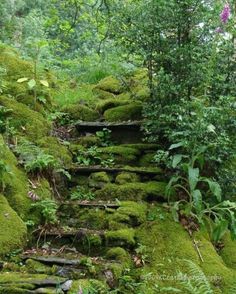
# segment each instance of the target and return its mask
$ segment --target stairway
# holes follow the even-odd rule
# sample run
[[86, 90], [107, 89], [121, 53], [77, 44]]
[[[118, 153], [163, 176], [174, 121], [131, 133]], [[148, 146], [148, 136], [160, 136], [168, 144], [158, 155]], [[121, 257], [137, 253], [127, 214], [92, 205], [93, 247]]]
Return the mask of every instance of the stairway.
[[[34, 231], [32, 246], [18, 257], [19, 267], [12, 269], [13, 263], [4, 263], [3, 270], [6, 274], [0, 277], [0, 293], [69, 293], [73, 294], [84, 293], [110, 293], [123, 286], [124, 290], [119, 290], [113, 293], [132, 293], [121, 284], [122, 277], [141, 266], [142, 262], [137, 249], [141, 246], [136, 239], [136, 231], [139, 226], [146, 222], [151, 206], [158, 201], [164, 202], [165, 181], [162, 170], [153, 164], [152, 159], [158, 146], [154, 144], [144, 144], [141, 137], [140, 122], [129, 122], [118, 123], [82, 122], [76, 125], [76, 135], [71, 140], [71, 149], [75, 156], [75, 161], [70, 171], [72, 177], [68, 184], [68, 191], [60, 201], [57, 213], [59, 221], [57, 226], [44, 228]], [[76, 162], [82, 146], [85, 153], [89, 147], [81, 145], [89, 138], [96, 136], [96, 131], [102, 131], [105, 129], [111, 130], [111, 141], [105, 146], [96, 147], [102, 160], [98, 163], [84, 164]], [[7, 271], [13, 271], [9, 277], [14, 276], [14, 281], [7, 276]], [[107, 163], [108, 158], [113, 158], [112, 164]]]

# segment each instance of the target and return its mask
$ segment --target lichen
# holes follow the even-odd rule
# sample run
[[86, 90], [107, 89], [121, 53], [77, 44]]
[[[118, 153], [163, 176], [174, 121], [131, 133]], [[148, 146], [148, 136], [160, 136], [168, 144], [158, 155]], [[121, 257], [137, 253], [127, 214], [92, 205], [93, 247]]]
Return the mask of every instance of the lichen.
[[140, 176], [138, 174], [129, 172], [122, 172], [120, 173], [116, 176], [115, 183], [121, 185], [128, 183], [140, 182]]
[[125, 200], [137, 200], [135, 201], [143, 200], [147, 200], [148, 198], [152, 198], [152, 200], [156, 200], [165, 199], [165, 191], [166, 183], [162, 182], [157, 182], [151, 181], [153, 182], [139, 183], [129, 183], [122, 185], [112, 184], [108, 184], [104, 186], [105, 187], [100, 190], [96, 191], [95, 195], [96, 193], [97, 198], [110, 200], [114, 199]]
[[141, 120], [142, 116], [142, 105], [138, 103], [131, 103], [129, 104], [124, 106], [120, 106], [109, 109], [104, 112], [104, 117], [106, 121], [111, 122], [127, 121], [132, 120]]
[[0, 231], [0, 256], [2, 256], [9, 253], [13, 250], [17, 249], [25, 244], [26, 240], [26, 236], [27, 230], [25, 225], [22, 220], [17, 214], [9, 205], [6, 199], [3, 195], [0, 194], [0, 227], [2, 228]]

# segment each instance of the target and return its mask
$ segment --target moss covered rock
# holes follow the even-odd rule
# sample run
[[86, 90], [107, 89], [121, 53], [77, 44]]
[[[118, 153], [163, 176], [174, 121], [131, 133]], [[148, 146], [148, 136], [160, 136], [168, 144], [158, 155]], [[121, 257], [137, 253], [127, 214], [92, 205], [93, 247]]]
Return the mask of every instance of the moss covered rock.
[[18, 134], [22, 136], [26, 136], [29, 140], [34, 142], [43, 137], [48, 135], [50, 133], [51, 127], [50, 123], [39, 113], [35, 111], [30, 109], [25, 105], [16, 101], [13, 99], [8, 98], [4, 96], [0, 96], [0, 105], [12, 110], [11, 111], [11, 116], [10, 125], [15, 128]]
[[86, 136], [80, 137], [77, 142], [78, 142], [78, 144], [83, 146], [86, 147], [90, 147], [95, 145], [97, 146], [101, 144], [101, 139], [94, 135], [88, 135]]
[[139, 165], [142, 166], [154, 166], [152, 167], [156, 166], [156, 162], [155, 164], [154, 159], [155, 153], [149, 153], [142, 155], [139, 161]]
[[111, 108], [114, 108], [118, 106], [121, 106], [130, 104], [130, 100], [118, 99], [106, 99], [108, 100], [100, 101], [101, 102], [97, 103], [96, 108], [97, 111], [102, 114], [107, 110]]
[[70, 167], [72, 163], [72, 155], [69, 151], [67, 147], [59, 142], [59, 140], [55, 137], [51, 137], [47, 136], [42, 138], [37, 141], [37, 145], [42, 148], [45, 152], [46, 154], [50, 154], [51, 155], [64, 167]]
[[[26, 78], [30, 79], [34, 78], [34, 68], [32, 63], [28, 61], [22, 59], [16, 51], [10, 48], [0, 44], [0, 66], [7, 72], [4, 76], [5, 83], [4, 94], [10, 95], [16, 98], [18, 102], [25, 104], [31, 107], [35, 107], [34, 96], [34, 92], [30, 91], [28, 87], [27, 82], [22, 83], [18, 83], [17, 80], [21, 78]], [[51, 104], [50, 90], [39, 83], [36, 88], [37, 92], [37, 96], [43, 96], [46, 101], [45, 105], [38, 103], [37, 104], [38, 109], [43, 110], [45, 106], [48, 108]], [[47, 80], [51, 86], [54, 83], [55, 79], [48, 71], [38, 70], [38, 80]]]
[[78, 120], [87, 121], [96, 121], [99, 117], [99, 116], [98, 112], [84, 105], [78, 104], [72, 104], [62, 108], [62, 111], [68, 114], [69, 118], [76, 121]]
[[96, 99], [102, 100], [106, 100], [113, 99], [117, 96], [116, 95], [107, 91], [105, 91], [101, 89], [95, 87], [93, 90], [93, 94], [98, 98]]
[[29, 211], [30, 207], [30, 200], [27, 196], [29, 190], [28, 183], [28, 179], [26, 175], [22, 170], [18, 168], [18, 164], [17, 160], [14, 155], [7, 146], [4, 141], [2, 136], [0, 134], [0, 152], [1, 158], [9, 169], [9, 172], [5, 173], [3, 180], [5, 185], [4, 194], [12, 208], [17, 212], [20, 217], [25, 218]]
[[120, 229], [122, 230], [110, 231], [106, 232], [105, 235], [106, 241], [108, 246], [119, 246], [124, 247], [122, 246], [132, 247], [136, 244], [135, 239], [135, 230], [133, 229]]
[[[199, 245], [199, 249], [203, 258], [204, 262], [201, 262], [198, 253], [193, 244], [193, 241], [185, 229], [180, 224], [175, 222], [170, 214], [162, 208], [160, 208], [162, 217], [158, 221], [147, 222], [139, 227], [136, 232], [137, 241], [145, 250], [145, 254], [147, 257], [148, 263], [141, 269], [139, 271], [141, 275], [152, 272], [153, 274], [153, 278], [151, 278], [146, 286], [146, 293], [154, 293], [154, 285], [158, 285], [159, 288], [168, 287], [174, 287], [185, 293], [186, 289], [178, 279], [172, 279], [171, 277], [176, 277], [180, 271], [181, 272], [189, 277], [190, 281], [193, 274], [187, 266], [186, 260], [200, 267], [211, 283], [214, 293], [229, 293], [229, 287], [233, 285], [236, 273], [236, 271], [227, 268], [222, 259], [217, 253], [214, 247], [201, 231], [195, 234], [194, 238]], [[197, 276], [199, 272], [195, 270]], [[163, 278], [161, 277], [170, 277], [170, 278]]]
[[105, 187], [100, 190], [96, 191], [96, 196], [101, 199], [112, 200], [110, 199], [129, 200], [134, 200], [138, 201], [143, 199], [144, 200], [150, 199], [155, 200], [165, 199], [165, 193], [166, 183], [162, 182], [158, 182], [152, 181], [153, 182], [139, 183], [129, 183], [122, 185], [112, 184], [108, 184], [104, 186]]
[[110, 92], [116, 94], [118, 94], [122, 92], [123, 88], [121, 82], [119, 80], [112, 76], [110, 76], [101, 80], [96, 86], [97, 89], [100, 89], [104, 91]]
[[105, 172], [95, 172], [97, 173], [92, 173], [89, 178], [89, 187], [96, 188], [100, 188], [104, 187], [105, 184], [110, 183], [111, 179], [111, 177]]
[[224, 246], [220, 252], [220, 256], [221, 256], [224, 262], [227, 266], [236, 270], [236, 241], [231, 239], [229, 232], [226, 232], [228, 233], [224, 236], [222, 241], [223, 241]]
[[101, 154], [102, 158], [107, 159], [111, 157], [112, 156], [118, 164], [128, 164], [136, 161], [138, 156], [140, 155], [140, 152], [136, 149], [127, 147], [119, 146], [112, 146], [108, 147], [104, 147], [98, 148], [98, 150]]
[[140, 176], [138, 174], [129, 172], [122, 172], [116, 176], [115, 183], [121, 185], [128, 183], [140, 182]]
[[104, 112], [104, 117], [106, 121], [111, 122], [127, 121], [132, 120], [141, 120], [142, 116], [142, 105], [138, 103], [130, 103], [130, 104], [109, 109]]
[[25, 225], [22, 220], [17, 214], [10, 206], [8, 202], [4, 196], [0, 194], [0, 224], [1, 228], [0, 233], [0, 256], [2, 256], [16, 249], [20, 248], [25, 244], [26, 240], [26, 236], [27, 230]]

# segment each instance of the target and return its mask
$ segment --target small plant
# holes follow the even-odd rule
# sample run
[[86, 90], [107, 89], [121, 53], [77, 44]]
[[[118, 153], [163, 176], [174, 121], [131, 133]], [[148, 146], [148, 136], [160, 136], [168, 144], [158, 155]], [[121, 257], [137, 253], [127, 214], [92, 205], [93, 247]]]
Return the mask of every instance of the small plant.
[[96, 135], [100, 140], [101, 142], [101, 146], [106, 147], [112, 145], [111, 138], [111, 130], [107, 129], [108, 128], [103, 128], [102, 131], [98, 131], [97, 130]]
[[106, 159], [103, 159], [101, 156], [101, 152], [99, 151], [97, 146], [93, 146], [84, 151], [80, 151], [78, 155], [77, 156], [77, 163], [80, 164], [88, 166], [91, 165], [101, 165], [106, 167], [108, 166], [112, 166], [114, 163], [114, 159], [111, 154], [110, 158]]
[[57, 209], [58, 208], [57, 204], [54, 200], [50, 199], [45, 199], [32, 204], [32, 207], [40, 209], [42, 215], [44, 219], [45, 224], [56, 224], [58, 220], [56, 215]]
[[94, 200], [95, 198], [95, 194], [90, 191], [88, 191], [85, 189], [81, 187], [77, 187], [76, 191], [72, 192], [70, 196], [70, 199], [73, 200]]
[[18, 83], [26, 83], [27, 81], [28, 89], [33, 92], [34, 98], [34, 107], [36, 107], [37, 100], [38, 101], [43, 104], [45, 104], [46, 100], [43, 94], [42, 93], [45, 91], [41, 91], [41, 93], [42, 94], [38, 94], [37, 87], [42, 86], [47, 89], [48, 87], [49, 89], [49, 84], [47, 80], [39, 78], [38, 70], [38, 66], [41, 53], [42, 49], [46, 46], [47, 46], [47, 42], [42, 40], [41, 40], [34, 43], [30, 44], [32, 49], [31, 54], [34, 66], [33, 71], [33, 76], [31, 77], [23, 77], [17, 80]]

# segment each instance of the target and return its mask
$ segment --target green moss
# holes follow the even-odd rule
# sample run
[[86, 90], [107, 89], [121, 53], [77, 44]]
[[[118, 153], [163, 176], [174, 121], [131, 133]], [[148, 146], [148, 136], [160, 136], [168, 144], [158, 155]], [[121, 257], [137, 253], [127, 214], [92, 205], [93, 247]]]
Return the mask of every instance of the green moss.
[[30, 208], [30, 200], [27, 196], [29, 188], [28, 187], [28, 179], [25, 173], [17, 167], [18, 163], [14, 155], [7, 146], [4, 141], [2, 136], [0, 134], [0, 149], [1, 159], [5, 162], [9, 169], [11, 173], [7, 173], [4, 177], [5, 188], [4, 191], [4, 195], [7, 199], [10, 205], [18, 214], [21, 218], [25, 218]]
[[80, 137], [77, 142], [81, 145], [85, 147], [90, 147], [96, 145], [100, 145], [101, 141], [97, 136], [93, 135], [86, 135], [88, 136]]
[[41, 114], [28, 108], [27, 106], [12, 99], [4, 97], [5, 96], [0, 96], [0, 104], [12, 110], [11, 115], [10, 125], [15, 128], [18, 134], [28, 137], [30, 141], [34, 142], [39, 139], [49, 134], [51, 126]]
[[128, 105], [130, 102], [130, 100], [125, 100], [119, 99], [121, 100], [115, 99], [106, 99], [108, 100], [100, 101], [96, 106], [96, 110], [100, 113], [102, 114], [107, 110], [111, 108], [113, 108], [119, 106]]
[[93, 279], [79, 279], [81, 280], [73, 281], [72, 287], [69, 291], [68, 294], [74, 294], [79, 292], [77, 291], [83, 291], [83, 293], [89, 293], [90, 291], [96, 293], [107, 293], [108, 289], [108, 287], [105, 282]]
[[104, 186], [105, 187], [100, 190], [96, 191], [96, 196], [101, 199], [113, 200], [117, 198], [117, 199], [122, 200], [134, 200], [138, 201], [143, 199], [144, 200], [148, 199], [150, 197], [153, 199], [157, 200], [161, 198], [163, 199], [164, 198], [166, 183], [162, 182], [156, 182], [152, 181], [154, 182], [138, 183], [129, 183], [122, 185], [112, 184], [108, 184]]
[[148, 100], [149, 97], [150, 99], [150, 90], [148, 86], [146, 85], [138, 85], [134, 87], [133, 86], [132, 93], [135, 99], [141, 100], [144, 101]]
[[106, 147], [98, 148], [98, 150], [101, 154], [101, 156], [105, 159], [110, 158], [110, 156], [114, 156], [115, 157], [115, 161], [120, 164], [128, 164], [136, 161], [138, 156], [140, 155], [140, 152], [136, 149], [127, 147], [119, 146], [112, 146], [110, 147]]
[[[137, 242], [144, 246], [148, 262], [143, 268], [139, 270], [141, 275], [152, 272], [154, 278], [150, 280], [148, 286], [150, 289], [154, 284], [158, 284], [161, 287], [176, 287], [182, 289], [182, 285], [177, 280], [171, 279], [157, 279], [157, 277], [166, 276], [175, 277], [179, 271], [186, 273], [191, 276], [193, 275], [187, 271], [186, 266], [183, 260], [189, 260], [201, 267], [206, 276], [210, 277], [219, 276], [219, 280], [218, 283], [223, 293], [227, 293], [227, 288], [234, 283], [235, 276], [236, 272], [228, 269], [212, 245], [209, 240], [208, 241], [200, 231], [194, 237], [199, 246], [204, 262], [201, 262], [192, 240], [185, 229], [178, 223], [174, 222], [171, 215], [160, 206], [160, 211], [163, 217], [157, 221], [147, 222], [139, 227], [136, 232]], [[217, 287], [215, 287], [216, 292], [217, 294]]]
[[105, 184], [110, 183], [111, 179], [106, 172], [95, 172], [97, 173], [92, 173], [89, 178], [89, 186], [93, 188], [100, 188], [104, 187]]
[[75, 120], [75, 121], [79, 120], [86, 121], [95, 121], [98, 119], [99, 115], [96, 111], [84, 105], [78, 104], [73, 104], [66, 106], [61, 109], [62, 111], [68, 114], [71, 120]]
[[104, 117], [106, 121], [113, 122], [125, 121], [134, 120], [141, 120], [142, 116], [142, 105], [141, 105], [138, 103], [130, 103], [129, 105], [121, 106], [120, 106], [106, 110], [104, 113]]
[[116, 218], [116, 214], [123, 215], [128, 217], [128, 223], [134, 226], [140, 225], [141, 223], [145, 222], [146, 218], [147, 210], [147, 205], [144, 203], [139, 203], [131, 201], [125, 201], [127, 202], [122, 202], [121, 205], [116, 211], [113, 216], [113, 220], [114, 219]]
[[52, 268], [41, 263], [37, 261], [30, 259], [28, 259], [25, 264], [26, 266], [27, 272], [30, 273], [35, 274], [33, 273], [44, 274], [53, 274], [53, 272]]
[[113, 99], [116, 97], [113, 93], [108, 92], [97, 88], [94, 88], [93, 90], [94, 96], [95, 94], [97, 98], [102, 100]]
[[46, 136], [48, 137], [44, 137], [37, 141], [37, 145], [42, 148], [45, 152], [47, 154], [53, 155], [55, 159], [59, 161], [63, 167], [70, 167], [72, 164], [72, 156], [67, 147], [59, 142], [59, 141], [56, 137], [52, 137]]
[[148, 153], [144, 155], [140, 158], [139, 163], [140, 166], [153, 166], [153, 167], [157, 164], [154, 161], [154, 159], [155, 153]]
[[132, 101], [131, 94], [132, 93], [126, 92], [124, 93], [122, 93], [116, 96], [116, 99], [129, 101], [129, 103], [131, 99]]
[[220, 256], [221, 256], [224, 262], [227, 266], [236, 270], [236, 241], [231, 239], [229, 232], [223, 237], [223, 242], [224, 246], [220, 252]]
[[0, 195], [0, 227], [2, 228], [0, 231], [0, 256], [2, 256], [6, 254], [11, 252], [11, 251], [22, 247], [25, 243], [27, 239], [26, 238], [26, 234], [27, 232], [25, 224], [23, 222], [17, 214], [9, 205], [6, 199], [3, 195]]
[[135, 230], [133, 229], [120, 229], [122, 230], [110, 231], [106, 232], [105, 234], [105, 238], [108, 245], [109, 246], [123, 246], [132, 247], [136, 244], [135, 237]]
[[[34, 97], [33, 92], [28, 89], [27, 83], [17, 83], [17, 79], [25, 77], [30, 79], [34, 77], [33, 68], [33, 64], [20, 58], [16, 51], [5, 46], [1, 46], [0, 59], [0, 66], [6, 70], [6, 76], [4, 76], [6, 88], [5, 86], [4, 90], [4, 94], [12, 95], [14, 97], [20, 102], [29, 106], [34, 107]], [[51, 107], [51, 99], [49, 89], [45, 90], [44, 86], [38, 84], [37, 89], [37, 93], [39, 97], [43, 95], [47, 102], [46, 107], [50, 105]], [[43, 80], [47, 80], [51, 85], [53, 82], [53, 75], [45, 71], [39, 70], [38, 74], [38, 78]], [[41, 103], [36, 106], [42, 111], [44, 107]]]
[[119, 145], [125, 147], [133, 148], [137, 149], [141, 152], [147, 151], [158, 150], [159, 147], [161, 147], [157, 144], [140, 143], [135, 144], [125, 144]]
[[120, 247], [115, 247], [110, 249], [109, 249], [106, 254], [106, 257], [109, 259], [118, 261], [122, 263], [130, 264], [131, 263], [131, 259], [129, 253], [124, 249]]
[[140, 180], [140, 176], [135, 173], [125, 172], [120, 172], [122, 173], [118, 174], [115, 180], [115, 183], [121, 185], [128, 183], [130, 183], [139, 182]]
[[121, 82], [117, 79], [112, 76], [110, 76], [101, 80], [96, 86], [97, 89], [100, 89], [104, 91], [110, 92], [116, 94], [118, 94], [122, 92], [122, 87], [123, 89]]

